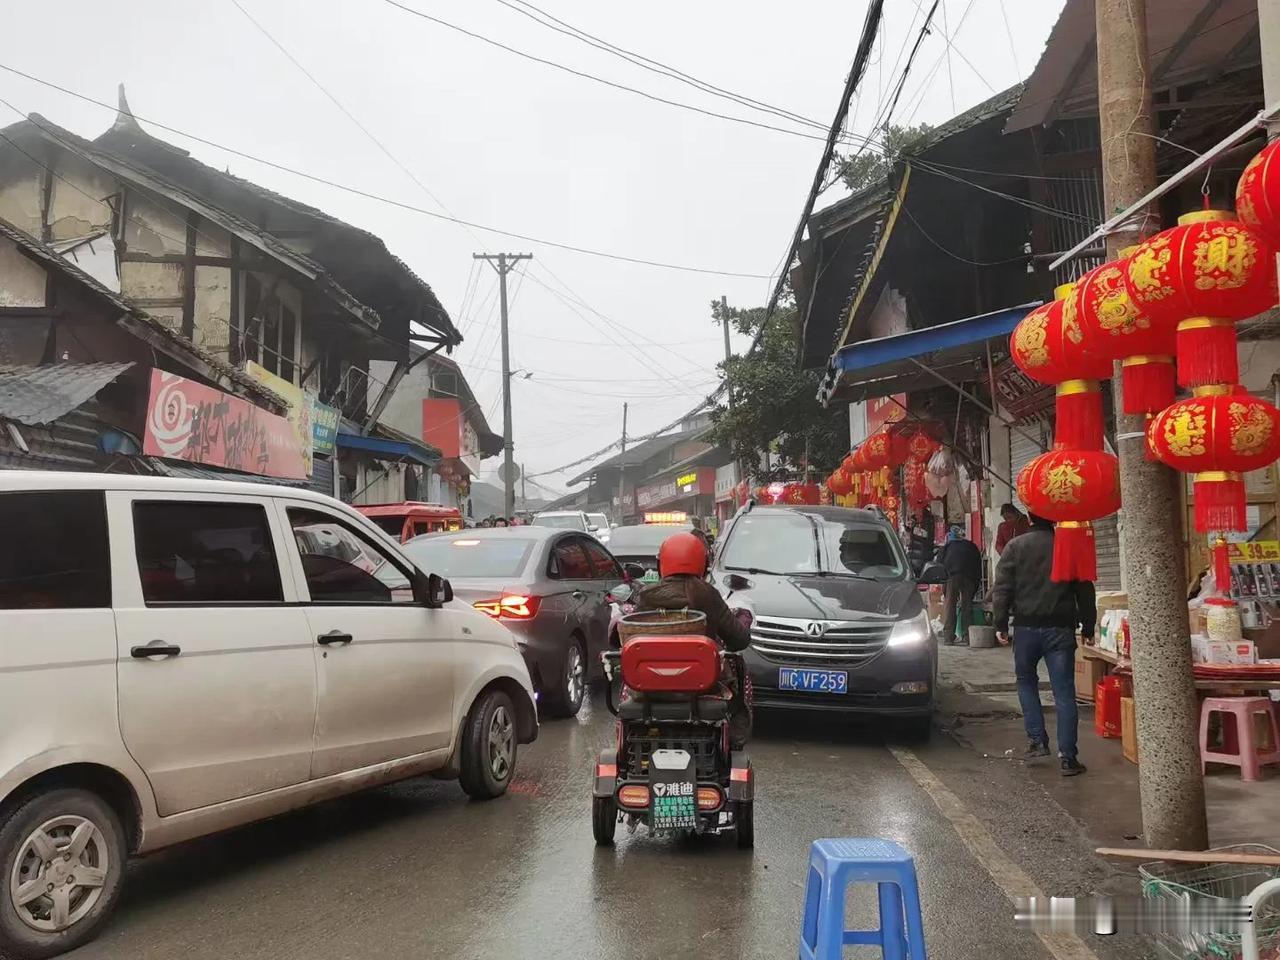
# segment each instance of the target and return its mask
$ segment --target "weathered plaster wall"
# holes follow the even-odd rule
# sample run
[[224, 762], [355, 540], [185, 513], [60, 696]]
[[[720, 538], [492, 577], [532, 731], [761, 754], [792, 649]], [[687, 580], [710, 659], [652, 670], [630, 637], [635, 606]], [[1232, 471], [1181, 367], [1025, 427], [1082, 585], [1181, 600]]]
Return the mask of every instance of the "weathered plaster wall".
[[40, 308], [45, 306], [46, 282], [47, 277], [44, 269], [22, 253], [16, 245], [6, 239], [0, 239], [0, 307], [33, 307]]
[[154, 301], [174, 301], [173, 305], [181, 306], [183, 265], [178, 263], [161, 263], [126, 261], [121, 264], [121, 286], [123, 294], [148, 308], [159, 305]]
[[112, 176], [70, 154], [59, 153], [54, 162], [56, 176], [52, 179], [50, 197], [49, 222], [52, 240], [57, 241], [84, 237], [111, 229], [114, 215], [110, 204], [104, 198], [120, 194], [120, 185]]
[[231, 311], [231, 268], [201, 265], [195, 268], [194, 338], [196, 344], [223, 359], [228, 359], [231, 331], [230, 327]]
[[159, 203], [136, 191], [130, 191], [127, 202], [127, 219], [124, 226], [124, 235], [128, 250], [132, 253], [140, 253], [156, 256], [170, 254], [183, 255], [186, 251], [186, 214], [172, 205]]
[[14, 158], [15, 151], [10, 150], [3, 155], [3, 161], [0, 165], [0, 217], [37, 238], [41, 236], [40, 187], [39, 169], [24, 158]]

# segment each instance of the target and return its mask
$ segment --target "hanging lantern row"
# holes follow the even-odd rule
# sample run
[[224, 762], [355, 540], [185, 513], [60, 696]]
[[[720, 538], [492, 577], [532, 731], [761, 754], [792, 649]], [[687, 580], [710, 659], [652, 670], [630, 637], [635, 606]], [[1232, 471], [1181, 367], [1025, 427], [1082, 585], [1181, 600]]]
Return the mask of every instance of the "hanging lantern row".
[[1032, 460], [1017, 478], [1019, 496], [1032, 512], [1056, 523], [1051, 578], [1056, 581], [1097, 579], [1096, 545], [1091, 521], [1113, 514], [1119, 507], [1118, 460], [1103, 451], [1104, 419], [1100, 381], [1111, 376], [1112, 358], [1090, 352], [1081, 314], [1098, 304], [1106, 291], [1101, 278], [1087, 276], [1089, 287], [1082, 293], [1075, 284], [1065, 284], [1055, 289], [1055, 300], [1030, 312], [1016, 327], [1011, 338], [1011, 353], [1016, 364], [1033, 379], [1055, 386], [1055, 449]]

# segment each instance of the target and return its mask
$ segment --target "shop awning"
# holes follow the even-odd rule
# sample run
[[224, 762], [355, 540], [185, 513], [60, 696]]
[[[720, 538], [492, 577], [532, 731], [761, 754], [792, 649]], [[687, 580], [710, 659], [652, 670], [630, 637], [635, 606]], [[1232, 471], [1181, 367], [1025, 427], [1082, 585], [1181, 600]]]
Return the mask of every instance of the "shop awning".
[[432, 448], [407, 440], [401, 440], [339, 432], [337, 436], [337, 447], [344, 449], [362, 451], [381, 459], [411, 461], [427, 467], [435, 467], [441, 460], [439, 453]]
[[833, 400], [858, 401], [939, 386], [938, 375], [956, 383], [974, 379], [980, 363], [985, 368], [988, 341], [1008, 337], [1020, 320], [1041, 303], [1037, 301], [902, 334], [850, 344], [837, 351], [821, 387], [820, 398], [825, 404]]

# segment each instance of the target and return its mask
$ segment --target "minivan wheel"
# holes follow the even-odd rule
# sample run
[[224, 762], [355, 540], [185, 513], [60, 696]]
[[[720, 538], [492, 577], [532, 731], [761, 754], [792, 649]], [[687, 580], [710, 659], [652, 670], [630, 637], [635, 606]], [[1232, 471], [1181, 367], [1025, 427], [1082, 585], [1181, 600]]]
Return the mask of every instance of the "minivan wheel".
[[0, 955], [18, 960], [41, 960], [73, 949], [92, 938], [111, 913], [119, 897], [127, 853], [124, 831], [117, 814], [97, 795], [80, 789], [58, 789], [35, 795], [16, 809], [0, 827]]
[[559, 673], [559, 681], [554, 689], [547, 691], [546, 708], [551, 715], [558, 717], [573, 717], [579, 712], [585, 697], [587, 673], [586, 659], [581, 642], [575, 637], [570, 639], [566, 649]]
[[464, 732], [459, 777], [462, 788], [472, 799], [493, 799], [505, 793], [513, 776], [517, 757], [517, 730], [515, 709], [510, 697], [504, 691], [493, 689], [483, 694], [472, 707]]

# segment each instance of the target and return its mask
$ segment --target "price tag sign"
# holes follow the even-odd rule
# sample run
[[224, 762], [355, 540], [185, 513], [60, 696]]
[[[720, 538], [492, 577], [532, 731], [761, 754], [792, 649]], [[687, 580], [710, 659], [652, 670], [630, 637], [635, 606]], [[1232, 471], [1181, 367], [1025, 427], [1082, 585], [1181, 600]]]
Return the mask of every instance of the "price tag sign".
[[1234, 564], [1249, 564], [1280, 563], [1280, 541], [1272, 540], [1268, 541], [1249, 541], [1229, 544], [1229, 563]]

